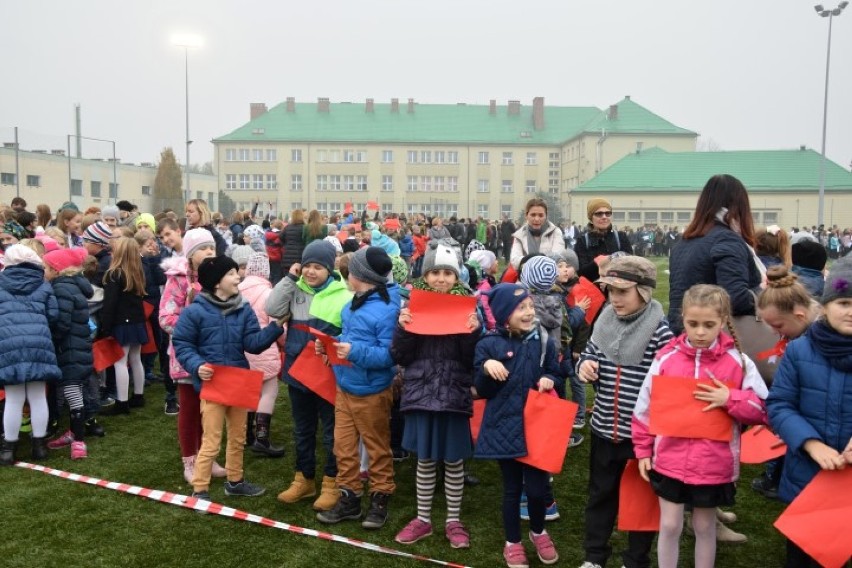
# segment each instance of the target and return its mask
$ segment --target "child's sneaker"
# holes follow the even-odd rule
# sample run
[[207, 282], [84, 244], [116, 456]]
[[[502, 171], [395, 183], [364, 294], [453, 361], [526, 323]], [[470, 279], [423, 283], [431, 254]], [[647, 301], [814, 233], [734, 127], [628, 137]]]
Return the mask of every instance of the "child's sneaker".
[[395, 541], [401, 544], [412, 544], [433, 534], [431, 523], [424, 522], [418, 518], [414, 518], [395, 536]]
[[224, 486], [224, 491], [227, 496], [241, 496], [254, 497], [263, 495], [266, 492], [264, 488], [244, 480], [236, 482], [225, 481]]
[[557, 504], [555, 501], [547, 507], [545, 513], [545, 521], [554, 521], [560, 519], [560, 515]]
[[57, 438], [48, 442], [47, 445], [49, 449], [59, 449], [71, 445], [74, 441], [74, 437], [72, 432], [69, 430]]
[[388, 516], [388, 503], [391, 497], [388, 493], [375, 492], [371, 494], [371, 501], [364, 519], [361, 526], [366, 529], [378, 529], [384, 526]]
[[583, 417], [576, 417], [573, 424], [573, 429], [576, 430], [580, 430], [584, 428], [585, 426], [585, 418]]
[[445, 534], [450, 543], [451, 547], [455, 549], [466, 548], [470, 548], [470, 539], [469, 534], [462, 523], [458, 521], [451, 521], [446, 524], [445, 530]]
[[88, 456], [86, 443], [82, 441], [73, 441], [71, 444], [71, 451], [70, 456], [72, 460], [86, 459]]
[[569, 445], [569, 449], [580, 445], [584, 440], [584, 435], [574, 432], [570, 434]]
[[543, 563], [549, 565], [557, 562], [559, 557], [554, 545], [548, 533], [545, 532], [537, 536], [533, 532], [529, 532], [530, 541], [534, 544], [539, 560]]
[[508, 544], [504, 547], [503, 556], [508, 568], [529, 568], [529, 564], [527, 558], [523, 545], [520, 543], [511, 543], [513, 544]]

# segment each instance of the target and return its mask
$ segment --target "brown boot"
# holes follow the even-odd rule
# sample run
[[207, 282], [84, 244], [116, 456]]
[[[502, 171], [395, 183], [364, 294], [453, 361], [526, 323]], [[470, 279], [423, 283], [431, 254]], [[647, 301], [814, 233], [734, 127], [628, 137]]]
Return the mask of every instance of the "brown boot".
[[721, 522], [717, 520], [716, 525], [716, 540], [720, 543], [745, 543], [748, 539], [746, 535], [737, 532], [731, 529]]
[[725, 511], [720, 508], [716, 508], [716, 516], [718, 520], [725, 524], [729, 524], [737, 521], [737, 515], [734, 513], [729, 511]]
[[296, 472], [294, 479], [289, 488], [278, 495], [278, 500], [284, 503], [295, 503], [299, 501], [316, 495], [316, 490], [314, 480], [305, 478], [302, 472]]
[[336, 505], [340, 495], [339, 489], [336, 484], [336, 479], [332, 477], [324, 476], [322, 482], [320, 495], [313, 504], [313, 509], [317, 511], [329, 511]]

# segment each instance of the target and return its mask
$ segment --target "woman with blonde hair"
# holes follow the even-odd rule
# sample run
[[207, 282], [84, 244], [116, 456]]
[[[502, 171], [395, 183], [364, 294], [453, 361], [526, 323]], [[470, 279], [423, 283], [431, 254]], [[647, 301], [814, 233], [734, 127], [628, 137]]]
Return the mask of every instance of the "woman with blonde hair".
[[314, 209], [309, 212], [307, 223], [304, 226], [302, 233], [302, 239], [305, 246], [307, 246], [311, 241], [324, 239], [328, 234], [327, 226], [323, 222], [322, 217], [318, 210]]
[[188, 202], [185, 209], [187, 231], [194, 228], [203, 228], [208, 230], [213, 237], [216, 245], [216, 256], [224, 256], [227, 249], [227, 244], [222, 236], [212, 224], [212, 213], [207, 204], [203, 199], [193, 199]]
[[56, 221], [56, 226], [64, 235], [63, 241], [68, 248], [82, 247], [82, 241], [79, 235], [81, 231], [82, 216], [79, 211], [73, 209], [67, 208], [58, 213]]

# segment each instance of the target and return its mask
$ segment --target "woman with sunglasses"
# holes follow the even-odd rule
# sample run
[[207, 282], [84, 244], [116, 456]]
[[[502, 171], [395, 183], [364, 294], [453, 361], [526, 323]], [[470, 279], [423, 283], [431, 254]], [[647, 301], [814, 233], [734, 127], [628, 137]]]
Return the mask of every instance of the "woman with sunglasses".
[[578, 237], [575, 248], [579, 261], [578, 275], [595, 282], [599, 277], [599, 262], [613, 254], [619, 251], [632, 255], [633, 251], [628, 236], [625, 232], [616, 230], [612, 224], [612, 205], [604, 198], [594, 198], [587, 203], [587, 214], [589, 221], [585, 233]]
[[553, 223], [547, 220], [547, 203], [541, 198], [531, 198], [525, 206], [525, 222], [523, 226], [512, 234], [513, 240], [510, 258], [511, 264], [517, 271], [522, 260], [526, 255], [540, 253], [546, 255], [561, 253], [565, 248], [562, 230]]

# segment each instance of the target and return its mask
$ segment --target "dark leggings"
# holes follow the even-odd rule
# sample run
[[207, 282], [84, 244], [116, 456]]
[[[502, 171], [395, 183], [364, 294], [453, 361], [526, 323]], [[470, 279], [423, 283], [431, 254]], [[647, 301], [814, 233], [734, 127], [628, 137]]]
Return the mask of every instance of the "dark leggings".
[[202, 431], [200, 405], [200, 397], [192, 384], [178, 384], [179, 405], [178, 422], [178, 433], [181, 455], [183, 457], [196, 456], [201, 446]]
[[503, 524], [507, 542], [516, 543], [521, 542], [520, 517], [520, 499], [522, 491], [526, 488], [526, 492], [530, 519], [530, 529], [537, 534], [543, 533], [545, 525], [546, 496], [548, 489], [549, 474], [544, 471], [522, 463], [513, 460], [498, 460], [503, 479], [503, 497], [502, 506]]

